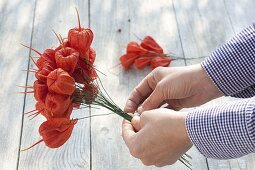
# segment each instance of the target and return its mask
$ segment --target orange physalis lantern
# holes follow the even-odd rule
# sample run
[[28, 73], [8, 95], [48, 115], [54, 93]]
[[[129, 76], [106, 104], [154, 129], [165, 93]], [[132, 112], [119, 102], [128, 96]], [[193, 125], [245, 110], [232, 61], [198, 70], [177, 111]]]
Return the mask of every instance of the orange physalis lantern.
[[67, 72], [60, 68], [59, 68], [57, 69], [56, 69], [49, 74], [47, 78], [47, 84], [49, 91], [54, 92], [59, 94], [72, 95], [75, 89], [75, 82], [74, 78], [70, 76]]
[[57, 63], [58, 68], [61, 68], [66, 71], [70, 74], [72, 74], [76, 66], [79, 59], [79, 54], [75, 49], [68, 47], [66, 47], [59, 50], [55, 53], [56, 65]]
[[163, 50], [159, 44], [150, 36], [146, 36], [141, 43], [141, 47], [143, 47], [143, 48], [148, 50], [151, 51], [161, 54], [163, 54]]
[[77, 10], [77, 14], [79, 27], [77, 28], [70, 29], [68, 33], [68, 39], [70, 46], [78, 51], [81, 55], [80, 57], [82, 58], [86, 57], [84, 58], [89, 59], [86, 56], [86, 52], [88, 51], [91, 44], [94, 36], [92, 31], [90, 29], [82, 28], [80, 24], [80, 19], [78, 11]]

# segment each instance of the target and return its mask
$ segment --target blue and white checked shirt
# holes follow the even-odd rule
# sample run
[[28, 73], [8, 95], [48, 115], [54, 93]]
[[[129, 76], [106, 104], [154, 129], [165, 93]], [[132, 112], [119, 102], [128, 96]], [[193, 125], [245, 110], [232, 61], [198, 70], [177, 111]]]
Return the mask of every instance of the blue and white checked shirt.
[[227, 159], [240, 157], [249, 153], [255, 152], [255, 23], [236, 35], [227, 43], [216, 50], [207, 58], [201, 63], [204, 69], [220, 91], [221, 91], [227, 96], [231, 96], [245, 99], [233, 101], [228, 104], [192, 110], [186, 117], [186, 125], [189, 136], [192, 142], [204, 156], [217, 159]]

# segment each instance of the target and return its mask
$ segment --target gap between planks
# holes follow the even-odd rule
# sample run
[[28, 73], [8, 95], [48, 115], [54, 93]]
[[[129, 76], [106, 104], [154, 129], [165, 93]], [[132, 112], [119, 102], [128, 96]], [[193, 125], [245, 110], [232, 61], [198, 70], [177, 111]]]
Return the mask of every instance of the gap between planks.
[[[19, 145], [18, 147], [19, 149], [17, 161], [16, 169], [19, 169], [20, 154], [21, 150], [22, 136], [23, 132], [24, 120], [24, 115], [26, 103], [26, 98], [27, 94], [25, 93], [24, 95], [23, 104], [22, 113], [22, 117], [21, 122], [22, 120], [21, 126], [20, 137], [19, 141]], [[31, 33], [30, 38], [30, 44], [29, 42], [30, 47], [32, 47], [32, 43], [34, 30], [35, 17], [37, 2], [37, 0], [34, 0], [33, 14], [32, 25]], [[31, 49], [29, 49], [28, 62], [27, 67], [27, 71], [25, 85], [26, 87], [28, 83], [29, 70], [28, 72], [30, 65], [30, 59], [31, 53]], [[25, 88], [25, 92], [27, 91], [27, 88]]]

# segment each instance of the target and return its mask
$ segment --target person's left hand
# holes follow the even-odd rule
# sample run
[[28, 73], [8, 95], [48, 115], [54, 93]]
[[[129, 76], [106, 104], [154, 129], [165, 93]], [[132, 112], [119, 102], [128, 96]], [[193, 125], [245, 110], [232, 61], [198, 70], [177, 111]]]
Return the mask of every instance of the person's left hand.
[[124, 140], [130, 151], [131, 155], [141, 160], [143, 164], [148, 166], [153, 165], [160, 167], [172, 164], [176, 162], [185, 152], [191, 148], [192, 144], [187, 134], [185, 123], [185, 119], [186, 113], [173, 111], [174, 110], [159, 108], [161, 109], [157, 109], [143, 112], [140, 117], [136, 116], [131, 120], [132, 124], [124, 119], [122, 129], [122, 135]]

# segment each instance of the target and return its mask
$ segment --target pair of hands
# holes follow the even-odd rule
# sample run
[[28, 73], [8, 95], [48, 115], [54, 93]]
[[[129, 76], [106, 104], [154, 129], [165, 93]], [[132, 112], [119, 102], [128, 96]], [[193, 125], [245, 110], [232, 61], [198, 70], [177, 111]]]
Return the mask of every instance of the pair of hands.
[[[185, 152], [191, 148], [192, 144], [188, 136], [185, 124], [186, 113], [176, 111], [185, 108], [198, 106], [223, 95], [216, 87], [205, 72], [200, 64], [191, 66], [170, 68], [160, 67], [155, 69], [147, 76], [140, 83], [133, 91], [127, 101], [124, 111], [131, 113], [137, 111], [142, 116], [134, 116], [131, 122], [123, 120], [122, 131], [122, 135], [124, 140], [130, 151], [131, 155], [141, 160], [144, 165], [154, 165], [159, 167], [175, 163]], [[167, 105], [164, 109], [159, 107]]]

